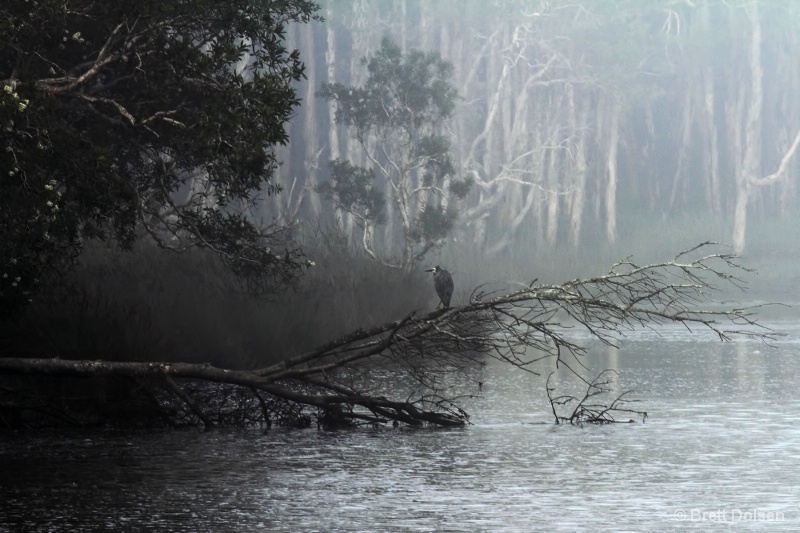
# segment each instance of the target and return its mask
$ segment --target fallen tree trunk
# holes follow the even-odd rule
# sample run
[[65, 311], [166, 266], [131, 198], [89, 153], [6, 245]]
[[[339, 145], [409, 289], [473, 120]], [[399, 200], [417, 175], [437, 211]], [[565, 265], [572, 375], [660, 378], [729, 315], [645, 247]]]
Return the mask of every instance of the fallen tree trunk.
[[[640, 266], [627, 259], [614, 264], [606, 274], [590, 279], [569, 281], [560, 285], [528, 285], [516, 290], [487, 294], [476, 289], [467, 305], [419, 315], [411, 314], [402, 319], [367, 329], [360, 329], [317, 348], [265, 368], [250, 370], [223, 369], [206, 364], [171, 362], [122, 362], [0, 357], [0, 374], [67, 376], [124, 376], [138, 380], [155, 380], [165, 384], [208, 428], [214, 424], [203, 404], [179, 386], [175, 380], [213, 382], [261, 392], [292, 412], [292, 420], [307, 421], [316, 416], [319, 425], [400, 422], [413, 425], [459, 426], [468, 423], [469, 415], [458, 405], [465, 389], [452, 386], [452, 375], [466, 376], [481, 390], [476, 370], [490, 357], [535, 374], [545, 359], [573, 370], [586, 350], [568, 337], [577, 328], [608, 344], [616, 345], [628, 329], [674, 323], [713, 332], [723, 341], [741, 335], [770, 340], [770, 331], [755, 321], [754, 309], [720, 305], [712, 296], [726, 286], [745, 289], [741, 275], [750, 272], [727, 253], [707, 253], [714, 243], [704, 243], [665, 262]], [[401, 394], [398, 390], [375, 392], [386, 374], [406, 380], [402, 399], [388, 399]], [[269, 402], [256, 392], [253, 396], [265, 422], [271, 424]], [[613, 402], [608, 411], [594, 405], [605, 417], [615, 410]]]
[[[0, 358], [0, 373], [82, 377], [112, 376], [124, 376], [141, 379], [159, 377], [172, 384], [168, 388], [174, 391], [177, 386], [171, 378], [199, 380], [240, 386], [263, 391], [275, 397], [301, 404], [326, 410], [336, 405], [359, 405], [373, 412], [376, 416], [372, 421], [398, 420], [414, 425], [424, 422], [445, 426], [459, 426], [464, 424], [464, 420], [444, 412], [419, 410], [414, 403], [396, 401], [357, 394], [350, 390], [340, 390], [339, 394], [314, 394], [302, 393], [277, 383], [274, 379], [260, 376], [258, 371], [242, 371], [222, 369], [205, 364], [138, 362], [119, 362], [52, 359]], [[185, 391], [180, 388], [177, 393], [199, 416], [207, 427], [214, 426]], [[308, 382], [333, 391], [339, 388], [331, 383], [309, 381]]]

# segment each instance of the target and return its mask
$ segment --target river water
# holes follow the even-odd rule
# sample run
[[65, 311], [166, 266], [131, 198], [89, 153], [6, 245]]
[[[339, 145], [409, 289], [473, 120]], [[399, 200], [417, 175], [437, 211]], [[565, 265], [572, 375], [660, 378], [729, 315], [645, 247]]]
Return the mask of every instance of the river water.
[[[619, 391], [631, 389], [641, 402], [633, 407], [649, 412], [647, 422], [582, 427], [554, 425], [544, 391], [544, 380], [491, 362], [485, 367], [483, 395], [465, 403], [474, 424], [461, 429], [384, 428], [335, 431], [272, 429], [268, 431], [168, 431], [133, 433], [102, 431], [57, 434], [28, 433], [0, 436], [0, 531], [525, 531], [800, 530], [800, 330], [793, 321], [767, 324], [780, 334], [771, 347], [751, 340], [726, 343], [679, 328], [633, 332], [618, 350], [590, 341], [586, 363], [592, 373], [609, 367], [619, 371]], [[554, 383], [568, 391], [568, 374], [561, 372]]]

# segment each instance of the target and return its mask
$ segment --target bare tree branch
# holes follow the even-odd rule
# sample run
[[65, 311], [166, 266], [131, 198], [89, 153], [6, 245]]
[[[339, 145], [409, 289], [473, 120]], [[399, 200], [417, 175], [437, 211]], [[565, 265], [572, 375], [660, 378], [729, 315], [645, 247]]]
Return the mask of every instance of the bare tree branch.
[[[673, 260], [640, 266], [628, 258], [615, 263], [607, 273], [593, 278], [572, 280], [559, 285], [534, 284], [505, 292], [484, 293], [480, 287], [474, 291], [466, 305], [418, 314], [367, 329], [359, 329], [308, 352], [289, 357], [279, 363], [255, 370], [228, 370], [206, 365], [175, 363], [147, 363], [0, 358], [0, 372], [85, 376], [115, 374], [139, 378], [156, 375], [237, 385], [264, 392], [280, 400], [316, 408], [328, 419], [378, 423], [393, 420], [411, 424], [464, 425], [470, 417], [459, 405], [459, 399], [472, 392], [453, 385], [452, 375], [463, 375], [480, 391], [478, 371], [489, 357], [537, 375], [548, 361], [571, 371], [588, 386], [584, 398], [548, 395], [557, 421], [613, 421], [613, 414], [645, 412], [626, 409], [624, 393], [606, 405], [588, 403], [597, 396], [608, 393], [609, 375], [605, 372], [589, 382], [579, 374], [586, 348], [573, 339], [579, 331], [614, 347], [634, 328], [653, 328], [670, 323], [683, 324], [688, 330], [712, 332], [723, 342], [739, 335], [771, 341], [771, 330], [757, 322], [754, 313], [760, 306], [740, 307], [713, 298], [724, 289], [744, 289], [743, 275], [751, 272], [728, 253], [710, 253], [715, 243], [704, 243], [678, 254]], [[556, 413], [556, 407], [578, 402], [568, 418]], [[404, 385], [384, 390], [387, 372]], [[389, 399], [386, 395], [406, 395], [404, 399]]]

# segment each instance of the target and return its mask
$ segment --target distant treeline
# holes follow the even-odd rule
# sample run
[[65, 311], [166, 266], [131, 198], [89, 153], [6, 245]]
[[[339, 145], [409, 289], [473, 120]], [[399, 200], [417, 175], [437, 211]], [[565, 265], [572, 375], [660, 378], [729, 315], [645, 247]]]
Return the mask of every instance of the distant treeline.
[[[461, 215], [456, 238], [491, 253], [524, 243], [535, 247], [615, 242], [638, 215], [668, 218], [684, 213], [709, 213], [724, 225], [725, 238], [741, 253], [746, 244], [747, 213], [781, 218], [796, 213], [799, 160], [795, 153], [800, 137], [800, 64], [800, 6], [790, 2], [735, 1], [679, 2], [613, 2], [586, 0], [574, 2], [385, 0], [381, 1], [321, 2], [324, 21], [290, 27], [288, 44], [299, 49], [306, 64], [306, 80], [298, 87], [303, 103], [292, 120], [279, 181], [295, 195], [280, 195], [266, 202], [265, 214], [276, 207], [291, 211], [302, 186], [315, 186], [329, 179], [328, 160], [342, 158], [365, 164], [356, 144], [346, 131], [333, 125], [332, 108], [315, 93], [328, 81], [358, 86], [365, 76], [361, 58], [373, 55], [387, 34], [404, 49], [435, 50], [454, 65], [460, 100], [449, 129], [458, 176], [476, 179]], [[331, 215], [331, 204], [317, 200], [304, 203], [300, 210], [314, 220]], [[389, 241], [397, 233], [390, 226], [383, 235]]]

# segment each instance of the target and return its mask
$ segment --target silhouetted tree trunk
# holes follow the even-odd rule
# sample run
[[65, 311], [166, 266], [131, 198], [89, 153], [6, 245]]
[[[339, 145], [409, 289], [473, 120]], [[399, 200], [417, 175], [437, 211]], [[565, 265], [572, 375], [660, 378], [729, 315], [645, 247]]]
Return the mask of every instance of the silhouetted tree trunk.
[[[759, 2], [751, 2], [748, 7], [747, 14], [751, 28], [750, 44], [748, 57], [749, 77], [742, 80], [737, 108], [738, 112], [735, 118], [740, 120], [736, 133], [740, 141], [742, 160], [736, 167], [736, 194], [732, 240], [735, 253], [743, 253], [745, 246], [748, 206], [753, 189], [772, 184], [784, 177], [788, 165], [800, 144], [800, 129], [796, 135], [792, 143], [786, 150], [777, 169], [773, 174], [762, 176], [762, 138], [764, 125], [763, 114], [763, 79], [764, 75], [761, 57], [762, 33], [759, 12]], [[749, 79], [749, 85], [744, 82]]]
[[573, 129], [577, 134], [577, 140], [574, 148], [575, 160], [575, 171], [567, 175], [572, 179], [569, 188], [570, 192], [568, 196], [569, 230], [569, 244], [574, 247], [579, 246], [585, 205], [587, 165], [586, 158], [586, 144], [589, 127], [586, 120], [587, 114], [584, 109], [578, 110], [580, 103], [576, 102], [573, 86], [568, 86], [569, 114]]
[[615, 242], [617, 234], [617, 204], [616, 200], [618, 180], [618, 150], [620, 139], [619, 127], [621, 108], [618, 102], [604, 104], [610, 107], [608, 112], [610, 116], [607, 117], [609, 121], [608, 130], [608, 149], [606, 157], [606, 175], [607, 181], [605, 185], [605, 232], [607, 241], [611, 243]]

